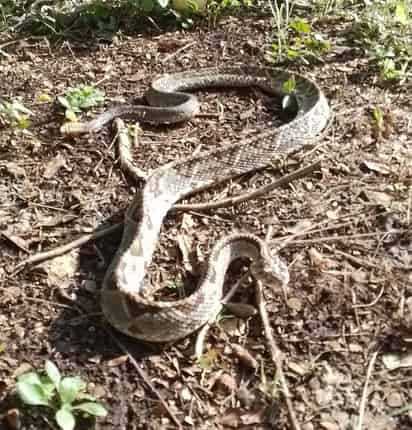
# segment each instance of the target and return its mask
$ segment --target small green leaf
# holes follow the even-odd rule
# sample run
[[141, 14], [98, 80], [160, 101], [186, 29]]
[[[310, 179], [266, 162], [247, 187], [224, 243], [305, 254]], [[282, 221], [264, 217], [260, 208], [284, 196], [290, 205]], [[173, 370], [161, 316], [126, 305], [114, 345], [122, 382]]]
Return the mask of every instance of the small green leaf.
[[105, 417], [107, 414], [107, 410], [100, 403], [92, 402], [84, 402], [73, 407], [73, 409], [80, 410], [87, 413], [87, 414], [92, 415], [98, 417]]
[[59, 370], [55, 364], [51, 361], [47, 360], [45, 364], [45, 368], [47, 375], [56, 387], [57, 388], [59, 384], [61, 379], [61, 375]]
[[395, 14], [396, 20], [402, 25], [406, 26], [408, 23], [408, 16], [407, 9], [404, 1], [398, 1], [396, 5]]
[[283, 89], [286, 94], [292, 94], [296, 87], [296, 81], [294, 76], [293, 76], [287, 80], [283, 83]]
[[52, 97], [48, 94], [47, 93], [43, 93], [38, 95], [38, 101], [41, 103], [48, 103], [52, 101]]
[[93, 402], [97, 401], [96, 400], [95, 396], [88, 394], [89, 393], [80, 392], [77, 397], [76, 400], [87, 400]]
[[75, 426], [75, 418], [71, 411], [66, 408], [67, 407], [62, 407], [61, 409], [56, 412], [55, 417], [57, 423], [61, 429], [66, 430], [73, 430]]
[[21, 375], [17, 378], [18, 382], [23, 382], [34, 385], [37, 384], [37, 385], [41, 385], [41, 380], [38, 374], [34, 372], [30, 372]]
[[218, 357], [218, 353], [216, 349], [210, 348], [212, 349], [207, 350], [205, 353], [200, 356], [197, 362], [200, 368], [205, 369], [209, 369], [217, 359]]
[[80, 391], [85, 390], [85, 384], [80, 377], [67, 377], [62, 379], [59, 385], [58, 389], [59, 393], [62, 403], [71, 404], [76, 398]]
[[62, 96], [58, 96], [57, 99], [62, 106], [66, 108], [70, 108], [70, 105], [66, 97]]
[[303, 19], [299, 17], [294, 21], [290, 22], [290, 27], [299, 33], [307, 34], [311, 32], [311, 25], [303, 20]]
[[25, 404], [32, 405], [49, 405], [48, 399], [43, 390], [41, 385], [36, 384], [32, 384], [26, 381], [20, 381], [16, 383], [17, 393], [19, 397]]
[[28, 128], [31, 124], [31, 122], [25, 115], [17, 120], [17, 127], [23, 130]]
[[65, 118], [70, 121], [73, 122], [77, 121], [78, 119], [76, 115], [72, 110], [68, 109], [66, 109], [65, 114]]

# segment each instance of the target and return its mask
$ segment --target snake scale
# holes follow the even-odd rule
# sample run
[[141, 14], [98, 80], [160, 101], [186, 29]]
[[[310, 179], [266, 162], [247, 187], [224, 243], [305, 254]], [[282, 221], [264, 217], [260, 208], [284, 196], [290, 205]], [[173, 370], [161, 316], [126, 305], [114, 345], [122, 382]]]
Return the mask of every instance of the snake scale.
[[153, 342], [169, 342], [185, 337], [205, 324], [219, 310], [225, 274], [230, 263], [236, 258], [245, 257], [252, 260], [251, 272], [254, 277], [266, 282], [285, 284], [289, 281], [287, 266], [267, 244], [257, 236], [245, 233], [234, 233], [219, 240], [211, 252], [207, 268], [200, 281], [197, 289], [188, 297], [174, 301], [162, 301], [153, 299], [154, 287], [145, 280], [145, 274], [152, 259], [164, 217], [175, 202], [190, 194], [236, 176], [267, 166], [274, 157], [284, 157], [300, 149], [318, 135], [326, 126], [330, 115], [328, 103], [323, 93], [316, 84], [302, 75], [278, 69], [243, 66], [236, 67], [204, 69], [164, 75], [153, 82], [146, 96], [149, 105], [122, 105], [108, 110], [89, 122], [65, 124], [61, 129], [66, 135], [96, 131], [117, 116], [130, 116], [139, 121], [159, 124], [185, 121], [193, 117], [199, 110], [199, 102], [194, 95], [185, 91], [215, 87], [256, 87], [271, 95], [281, 99], [285, 96], [284, 83], [291, 78], [295, 83], [293, 94], [297, 107], [297, 113], [292, 121], [249, 138], [193, 156], [169, 163], [154, 170], [147, 179], [144, 189], [136, 194], [126, 212], [124, 227], [121, 243], [105, 275], [101, 293], [102, 310], [107, 320], [118, 330], [137, 339]]

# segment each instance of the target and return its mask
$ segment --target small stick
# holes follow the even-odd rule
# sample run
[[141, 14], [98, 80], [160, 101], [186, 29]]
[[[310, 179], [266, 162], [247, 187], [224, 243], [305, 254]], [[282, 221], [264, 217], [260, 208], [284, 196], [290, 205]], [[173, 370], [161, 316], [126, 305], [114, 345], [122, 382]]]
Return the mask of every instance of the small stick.
[[368, 366], [366, 378], [361, 400], [359, 411], [359, 419], [357, 427], [357, 430], [362, 430], [363, 424], [364, 415], [365, 411], [367, 398], [368, 394], [368, 386], [372, 371], [375, 362], [379, 351], [375, 351], [372, 356]]
[[127, 355], [131, 363], [132, 363], [139, 375], [150, 389], [156, 395], [160, 402], [167, 412], [172, 420], [176, 425], [179, 430], [184, 430], [181, 424], [169, 406], [163, 398], [161, 394], [152, 383], [146, 373], [139, 364], [129, 351], [125, 345], [112, 333], [111, 329], [105, 328], [105, 330], [122, 351], [123, 353]]
[[262, 283], [257, 280], [255, 289], [256, 295], [256, 300], [263, 326], [265, 335], [270, 351], [272, 359], [276, 367], [283, 393], [286, 403], [289, 416], [293, 430], [301, 430], [301, 427], [297, 419], [291, 400], [285, 376], [283, 371], [282, 354], [276, 343], [272, 333], [268, 315], [265, 306], [262, 289]]
[[[388, 233], [383, 231], [377, 231], [379, 232], [365, 233], [361, 233], [352, 235], [334, 236], [322, 237], [311, 239], [292, 240], [288, 241], [288, 237], [279, 238], [271, 241], [271, 243], [275, 244], [282, 241], [286, 242], [289, 244], [299, 245], [303, 244], [307, 244], [327, 242], [341, 241], [343, 240], [358, 239], [368, 237], [372, 237], [381, 235], [385, 235]], [[398, 230], [392, 230], [391, 233], [403, 234], [408, 231], [405, 229]], [[307, 232], [304, 233], [307, 234]], [[283, 248], [283, 242], [282, 243]]]
[[198, 42], [194, 41], [192, 42], [191, 42], [178, 49], [174, 52], [165, 57], [165, 58], [160, 62], [164, 64], [174, 57], [179, 54], [183, 51], [196, 44]]
[[380, 299], [382, 296], [385, 289], [385, 286], [383, 285], [380, 291], [377, 296], [372, 302], [365, 304], [354, 304], [352, 307], [356, 309], [359, 308], [365, 308], [374, 306]]
[[340, 255], [344, 257], [350, 261], [358, 265], [358, 266], [362, 266], [366, 267], [370, 269], [379, 269], [381, 268], [377, 265], [356, 257], [352, 255], [339, 250], [333, 248], [325, 244], [324, 247], [330, 251]]
[[75, 248], [79, 247], [88, 242], [92, 240], [95, 240], [113, 233], [123, 228], [123, 223], [118, 223], [109, 227], [102, 229], [96, 231], [82, 236], [81, 237], [61, 246], [59, 246], [48, 251], [38, 253], [24, 260], [20, 263], [16, 265], [12, 274], [13, 276], [20, 272], [25, 266], [34, 264], [39, 263], [46, 260], [54, 258], [64, 254], [70, 251]]
[[243, 193], [237, 196], [231, 197], [210, 203], [188, 204], [177, 204], [173, 206], [172, 210], [186, 211], [193, 210], [200, 211], [232, 206], [249, 200], [258, 198], [262, 195], [267, 193], [273, 189], [289, 183], [294, 180], [298, 179], [307, 175], [317, 169], [321, 164], [321, 160], [317, 160], [317, 161], [307, 166], [293, 172], [278, 179], [251, 192]]
[[[276, 181], [270, 183], [251, 192], [245, 193], [235, 197], [221, 200], [214, 203], [179, 205], [173, 206], [172, 211], [177, 210], [187, 211], [192, 210], [203, 210], [228, 206], [232, 204], [237, 204], [259, 196], [273, 189], [305, 175], [314, 170], [320, 165], [320, 159], [312, 164], [296, 171], [289, 175], [284, 176]], [[13, 271], [13, 275], [18, 273], [26, 266], [41, 262], [64, 254], [75, 248], [79, 247], [90, 241], [95, 240], [118, 231], [122, 228], [123, 223], [119, 223], [110, 227], [85, 235], [66, 244], [47, 251], [36, 254], [17, 264]], [[128, 173], [131, 170], [127, 169]]]

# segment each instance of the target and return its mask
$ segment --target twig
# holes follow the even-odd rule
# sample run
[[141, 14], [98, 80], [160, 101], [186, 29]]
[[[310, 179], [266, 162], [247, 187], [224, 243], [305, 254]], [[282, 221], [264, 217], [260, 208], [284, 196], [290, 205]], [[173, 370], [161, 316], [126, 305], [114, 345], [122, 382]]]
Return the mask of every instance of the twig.
[[[183, 430], [182, 426], [163, 398], [159, 391], [156, 389], [148, 377], [146, 373], [137, 362], [127, 348], [115, 335], [109, 327], [105, 324], [101, 323], [100, 325], [103, 330], [108, 334], [121, 350], [125, 354], [127, 355], [130, 361], [133, 365], [142, 379], [157, 397], [162, 405], [178, 428], [179, 430]], [[60, 288], [59, 291], [61, 295], [62, 293], [62, 297], [74, 304], [77, 305], [74, 299], [67, 295]], [[87, 314], [86, 310], [81, 306], [75, 308], [81, 316], [88, 316], [96, 314]]]
[[247, 192], [242, 194], [217, 201], [213, 203], [187, 204], [177, 204], [173, 206], [172, 211], [180, 210], [178, 211], [185, 210], [183, 211], [193, 210], [200, 211], [232, 206], [261, 196], [276, 188], [291, 182], [292, 181], [308, 175], [310, 173], [317, 169], [322, 164], [320, 159], [315, 162], [280, 178], [251, 192]]
[[123, 353], [127, 355], [130, 361], [133, 365], [141, 378], [143, 379], [146, 384], [152, 391], [157, 397], [164, 408], [167, 412], [174, 423], [175, 423], [179, 430], [184, 430], [181, 424], [160, 393], [152, 383], [146, 373], [139, 364], [129, 351], [125, 345], [115, 336], [109, 328], [105, 328], [105, 330], [122, 351]]
[[357, 430], [362, 430], [364, 416], [366, 405], [367, 398], [368, 394], [368, 386], [371, 375], [373, 368], [375, 362], [379, 351], [375, 351], [372, 356], [368, 366], [366, 378], [361, 400], [359, 411], [359, 419], [357, 427]]
[[[293, 240], [288, 241], [288, 237], [282, 237], [271, 241], [271, 244], [277, 244], [281, 241], [283, 248], [283, 242], [287, 242], [289, 244], [299, 245], [317, 243], [338, 241], [356, 239], [378, 236], [387, 234], [387, 232], [379, 231], [378, 232], [368, 233], [363, 233], [351, 235], [335, 236], [330, 236], [311, 239]], [[408, 230], [399, 230], [391, 231], [391, 233], [395, 233], [400, 234], [404, 233]]]
[[178, 49], [174, 52], [165, 57], [161, 62], [163, 64], [167, 62], [174, 57], [179, 54], [183, 51], [196, 44], [198, 42], [194, 41], [185, 45]]
[[283, 371], [282, 354], [276, 343], [272, 333], [268, 315], [265, 306], [262, 289], [262, 283], [257, 280], [255, 289], [256, 293], [256, 300], [263, 326], [265, 335], [273, 361], [275, 365], [286, 403], [289, 416], [293, 430], [301, 430], [301, 427], [297, 419], [291, 400], [285, 376]]
[[325, 244], [324, 247], [330, 251], [340, 255], [359, 266], [361, 266], [366, 267], [370, 269], [381, 269], [378, 265], [371, 263], [363, 259], [357, 258], [352, 255], [339, 250], [333, 248]]
[[38, 253], [24, 260], [20, 263], [16, 265], [12, 273], [12, 277], [13, 276], [20, 272], [22, 269], [28, 265], [36, 264], [49, 259], [57, 257], [66, 253], [70, 251], [75, 248], [79, 247], [92, 240], [95, 240], [113, 233], [123, 228], [123, 223], [118, 223], [104, 229], [98, 230], [92, 233], [85, 235], [66, 244], [55, 248], [48, 251]]
[[[281, 178], [252, 192], [242, 194], [238, 196], [218, 201], [213, 204], [207, 203], [203, 204], [183, 205], [177, 205], [173, 206], [172, 211], [179, 210], [185, 211], [194, 210], [202, 210], [228, 206], [232, 204], [237, 204], [259, 196], [274, 188], [306, 175], [316, 169], [320, 164], [320, 159], [314, 163]], [[12, 273], [14, 275], [20, 272], [25, 266], [35, 264], [65, 254], [73, 249], [81, 246], [90, 241], [95, 240], [118, 231], [123, 227], [123, 223], [119, 223], [110, 227], [85, 235], [66, 244], [47, 251], [36, 254], [17, 264]], [[135, 179], [138, 177], [132, 173]], [[131, 170], [127, 167], [128, 172]]]
[[385, 289], [385, 285], [383, 285], [380, 291], [377, 296], [372, 302], [365, 304], [354, 304], [352, 307], [356, 309], [361, 308], [371, 307], [375, 305], [380, 299], [382, 296]]

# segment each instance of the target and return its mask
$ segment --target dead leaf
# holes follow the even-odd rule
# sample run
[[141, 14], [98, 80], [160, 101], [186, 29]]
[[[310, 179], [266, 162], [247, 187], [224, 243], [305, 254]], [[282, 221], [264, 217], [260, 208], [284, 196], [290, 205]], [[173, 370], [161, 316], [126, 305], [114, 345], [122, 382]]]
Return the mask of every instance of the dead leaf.
[[398, 354], [393, 353], [385, 354], [382, 356], [382, 360], [385, 367], [389, 370], [394, 370], [399, 368], [408, 367], [412, 367], [412, 352], [407, 352], [409, 353], [400, 354], [402, 353]]
[[55, 176], [60, 168], [64, 166], [64, 167], [68, 167], [66, 165], [66, 159], [59, 153], [52, 159], [46, 164], [43, 175], [46, 179], [49, 179]]
[[233, 428], [238, 428], [241, 423], [240, 414], [240, 413], [239, 409], [235, 409], [234, 408], [227, 410], [223, 416], [219, 420], [221, 425]]
[[336, 263], [324, 256], [318, 251], [314, 248], [310, 248], [308, 252], [310, 261], [312, 265], [322, 270], [323, 270], [336, 266]]
[[26, 175], [25, 169], [17, 164], [17, 163], [12, 162], [8, 162], [5, 166], [8, 173], [9, 173], [15, 177], [17, 180], [17, 178], [22, 176], [25, 177]]
[[74, 251], [70, 252], [70, 253], [62, 255], [40, 265], [44, 269], [48, 276], [50, 283], [57, 285], [61, 285], [62, 281], [66, 281], [75, 274], [79, 266], [79, 254]]
[[243, 425], [250, 426], [256, 424], [262, 423], [264, 421], [265, 417], [265, 409], [261, 409], [254, 412], [252, 412], [246, 413], [241, 415], [241, 420]]
[[246, 328], [244, 320], [239, 318], [226, 318], [219, 321], [219, 326], [230, 336], [239, 336], [245, 333]]
[[301, 300], [295, 297], [292, 297], [287, 300], [287, 304], [290, 309], [296, 312], [302, 311], [301, 310], [303, 306]]
[[390, 194], [383, 192], [368, 190], [364, 190], [363, 192], [366, 197], [369, 201], [378, 205], [380, 205], [386, 208], [390, 208], [392, 204], [393, 200], [392, 196]]
[[256, 314], [257, 313], [257, 309], [253, 306], [248, 304], [231, 302], [228, 302], [224, 304], [225, 308], [231, 312], [234, 315], [240, 318], [247, 318], [252, 316]]
[[7, 231], [2, 231], [1, 234], [8, 240], [12, 243], [18, 248], [19, 248], [27, 253], [29, 252], [27, 242], [23, 239], [19, 237], [16, 235], [12, 234]]
[[237, 344], [232, 344], [231, 347], [234, 353], [239, 359], [240, 362], [246, 366], [253, 369], [257, 369], [258, 367], [258, 363], [256, 359], [252, 356], [250, 352], [245, 349], [245, 348]]
[[288, 232], [292, 234], [296, 234], [301, 233], [306, 231], [312, 226], [312, 222], [309, 220], [303, 220], [301, 221], [300, 221], [293, 226], [287, 228], [287, 232]]
[[371, 161], [364, 160], [362, 164], [370, 170], [373, 171], [380, 173], [384, 175], [388, 175], [392, 173], [390, 168], [386, 165], [382, 163]]
[[224, 373], [218, 378], [217, 382], [220, 386], [225, 388], [229, 392], [233, 392], [237, 390], [237, 383], [234, 377], [226, 373]]
[[163, 38], [158, 40], [157, 45], [159, 52], [171, 52], [176, 50], [182, 46], [183, 46], [182, 42], [183, 41], [167, 37], [169, 38]]

